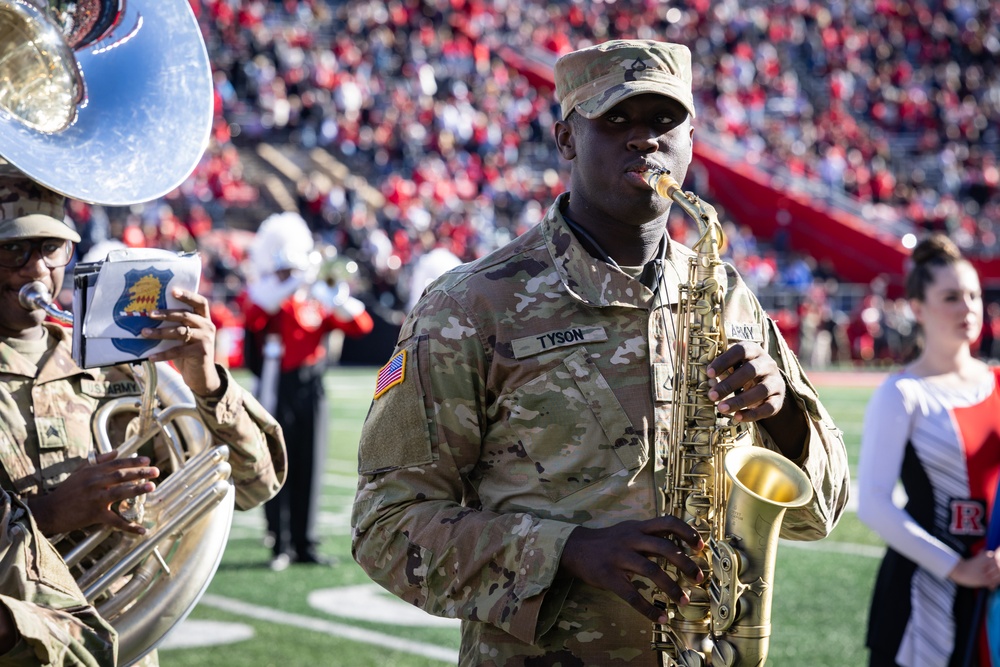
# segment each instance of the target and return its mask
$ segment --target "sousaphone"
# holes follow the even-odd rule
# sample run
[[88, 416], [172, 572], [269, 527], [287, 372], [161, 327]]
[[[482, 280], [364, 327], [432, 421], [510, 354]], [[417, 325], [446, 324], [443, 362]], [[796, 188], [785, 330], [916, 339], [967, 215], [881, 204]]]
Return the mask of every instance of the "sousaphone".
[[[212, 73], [200, 29], [187, 0], [0, 0], [0, 174], [21, 174], [67, 197], [95, 204], [120, 206], [149, 201], [171, 192], [189, 176], [207, 148], [213, 116]], [[130, 665], [154, 648], [194, 607], [215, 573], [228, 537], [234, 505], [226, 445], [214, 446], [197, 416], [191, 393], [171, 367], [147, 362], [135, 374], [144, 387], [142, 400], [115, 399], [94, 418], [94, 438], [100, 451], [118, 449], [121, 456], [146, 448], [162, 471], [157, 490], [146, 496], [143, 523], [149, 532], [141, 538], [98, 528], [52, 538], [87, 597], [119, 633], [119, 664]], [[40, 307], [57, 316], [41, 282], [22, 290], [22, 303], [29, 308]], [[131, 422], [124, 440], [110, 441], [110, 423]]]

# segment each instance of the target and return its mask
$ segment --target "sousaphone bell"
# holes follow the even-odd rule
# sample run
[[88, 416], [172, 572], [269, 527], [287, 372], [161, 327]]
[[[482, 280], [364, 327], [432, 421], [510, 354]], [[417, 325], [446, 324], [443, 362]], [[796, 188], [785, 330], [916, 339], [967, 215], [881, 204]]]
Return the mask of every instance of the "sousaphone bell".
[[200, 29], [187, 0], [0, 0], [0, 156], [16, 169], [41, 184], [68, 197], [95, 204], [126, 205], [158, 199], [181, 184], [199, 162], [208, 144], [213, 116], [213, 90], [210, 63]]

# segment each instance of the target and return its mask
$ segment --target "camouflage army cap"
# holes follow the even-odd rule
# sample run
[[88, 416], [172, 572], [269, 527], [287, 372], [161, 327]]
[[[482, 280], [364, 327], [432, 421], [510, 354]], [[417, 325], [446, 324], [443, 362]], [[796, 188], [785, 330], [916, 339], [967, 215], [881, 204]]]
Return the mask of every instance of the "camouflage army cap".
[[2, 176], [0, 180], [0, 241], [39, 237], [67, 239], [74, 242], [80, 242], [80, 235], [65, 223], [64, 197], [26, 178], [15, 176]]
[[691, 53], [685, 45], [649, 40], [613, 40], [565, 54], [555, 64], [555, 97], [561, 104], [564, 119], [573, 109], [588, 119], [597, 118], [617, 103], [632, 96], [645, 93], [659, 94], [675, 99], [683, 105], [693, 119], [696, 115], [692, 92]]

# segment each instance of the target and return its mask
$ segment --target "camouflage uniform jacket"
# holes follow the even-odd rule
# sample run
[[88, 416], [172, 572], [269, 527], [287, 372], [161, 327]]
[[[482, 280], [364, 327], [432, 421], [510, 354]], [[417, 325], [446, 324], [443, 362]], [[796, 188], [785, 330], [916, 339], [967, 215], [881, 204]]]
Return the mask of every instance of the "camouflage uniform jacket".
[[[0, 487], [24, 495], [35, 495], [54, 488], [81, 464], [95, 448], [92, 433], [92, 421], [96, 410], [107, 401], [119, 396], [139, 395], [139, 388], [127, 365], [83, 370], [72, 361], [68, 331], [58, 325], [46, 324], [47, 332], [59, 341], [37, 368], [4, 342], [0, 344]], [[278, 423], [224, 369], [219, 368], [225, 390], [220, 397], [196, 398], [198, 412], [215, 441], [229, 445], [237, 508], [248, 509], [257, 506], [275, 495], [285, 479], [286, 461], [284, 443]], [[18, 399], [12, 391], [30, 392], [30, 414], [21, 414], [25, 398]], [[37, 437], [28, 439], [25, 421], [33, 416]], [[112, 443], [124, 442], [124, 434], [112, 433]]]
[[[461, 664], [518, 665], [534, 656], [540, 665], [652, 665], [658, 662], [649, 647], [651, 624], [617, 597], [558, 575], [561, 552], [570, 532], [577, 526], [599, 527], [657, 516], [669, 431], [672, 328], [662, 304], [677, 304], [679, 276], [686, 276], [690, 250], [671, 242], [664, 265], [661, 297], [630, 276], [588, 255], [567, 227], [555, 203], [541, 224], [491, 255], [451, 271], [432, 285], [403, 325], [392, 361], [379, 374], [377, 392], [362, 432], [359, 455], [360, 480], [352, 516], [354, 557], [374, 580], [404, 600], [437, 615], [462, 619]], [[757, 338], [781, 366], [789, 388], [786, 400], [796, 401], [808, 415], [810, 433], [800, 464], [815, 488], [812, 503], [786, 515], [782, 536], [802, 540], [821, 539], [833, 528], [846, 502], [850, 482], [843, 439], [784, 341], [740, 278], [729, 267], [727, 313], [736, 333]], [[756, 445], [776, 448], [763, 429], [755, 429]]]
[[58, 553], [41, 534], [27, 509], [12, 496], [0, 490], [0, 602], [10, 613], [19, 637], [16, 644], [6, 653], [0, 656], [0, 664], [34, 666], [42, 665], [63, 666], [111, 667], [116, 662], [117, 634], [88, 603]]

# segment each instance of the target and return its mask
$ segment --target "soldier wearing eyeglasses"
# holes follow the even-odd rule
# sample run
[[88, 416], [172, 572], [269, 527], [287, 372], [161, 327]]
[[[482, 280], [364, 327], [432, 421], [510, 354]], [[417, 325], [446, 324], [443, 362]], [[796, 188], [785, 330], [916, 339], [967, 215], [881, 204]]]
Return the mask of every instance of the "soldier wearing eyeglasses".
[[[71, 358], [71, 331], [46, 320], [44, 311], [26, 309], [19, 303], [19, 290], [27, 284], [38, 280], [53, 294], [59, 293], [79, 235], [64, 223], [64, 197], [21, 177], [0, 176], [0, 487], [24, 497], [44, 535], [50, 536], [99, 524], [142, 535], [144, 528], [114, 512], [119, 502], [152, 491], [160, 470], [146, 455], [117, 460], [115, 451], [92, 456], [95, 451], [91, 421], [102, 403], [122, 395], [139, 395], [139, 387], [127, 365], [82, 370]], [[221, 367], [214, 363], [215, 329], [209, 317], [209, 302], [199, 294], [176, 290], [174, 294], [189, 310], [163, 310], [151, 315], [168, 325], [141, 332], [146, 339], [180, 339], [183, 344], [150, 358], [154, 361], [172, 361], [193, 393], [198, 413], [215, 441], [228, 444], [238, 509], [254, 508], [275, 495], [285, 479], [286, 458], [283, 439], [277, 422]], [[123, 442], [124, 434], [112, 433], [112, 442]]]

